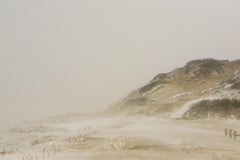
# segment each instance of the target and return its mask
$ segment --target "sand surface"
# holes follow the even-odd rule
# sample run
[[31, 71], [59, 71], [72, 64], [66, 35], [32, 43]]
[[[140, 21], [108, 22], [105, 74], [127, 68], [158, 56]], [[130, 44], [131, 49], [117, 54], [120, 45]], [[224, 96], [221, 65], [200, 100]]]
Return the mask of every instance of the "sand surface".
[[[178, 120], [163, 118], [129, 117], [114, 117], [98, 118], [89, 119], [51, 123], [46, 122], [39, 124], [33, 124], [41, 126], [41, 129], [28, 131], [13, 131], [10, 133], [1, 132], [0, 143], [2, 148], [2, 153], [1, 160], [64, 160], [153, 160], [227, 160], [240, 160], [240, 136], [238, 140], [231, 139], [224, 135], [224, 129], [229, 128], [240, 131], [240, 125], [239, 121], [233, 120], [198, 120], [194, 121]], [[12, 149], [15, 144], [16, 150]], [[49, 138], [41, 138], [44, 136]]]

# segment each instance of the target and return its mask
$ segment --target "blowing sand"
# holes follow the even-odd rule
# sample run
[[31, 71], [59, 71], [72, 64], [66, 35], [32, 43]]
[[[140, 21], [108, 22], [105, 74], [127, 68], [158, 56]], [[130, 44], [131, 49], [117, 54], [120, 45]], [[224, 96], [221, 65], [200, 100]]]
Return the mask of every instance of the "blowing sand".
[[[240, 125], [239, 121], [227, 120], [198, 120], [194, 121], [178, 120], [160, 118], [126, 117], [110, 117], [106, 118], [94, 118], [71, 122], [45, 123], [40, 126], [54, 127], [57, 131], [49, 131], [37, 133], [37, 131], [29, 133], [14, 133], [15, 136], [23, 137], [23, 134], [37, 135], [31, 139], [22, 140], [19, 148], [11, 152], [7, 153], [7, 149], [3, 146], [8, 144], [6, 140], [1, 139], [1, 146], [4, 148], [0, 160], [87, 160], [156, 160], [229, 160], [240, 160], [240, 136], [238, 140], [230, 139], [224, 135], [224, 128], [231, 128], [240, 131]], [[51, 135], [50, 138], [38, 138], [44, 135]], [[34, 142], [34, 146], [29, 144]], [[12, 139], [8, 137], [9, 141]]]

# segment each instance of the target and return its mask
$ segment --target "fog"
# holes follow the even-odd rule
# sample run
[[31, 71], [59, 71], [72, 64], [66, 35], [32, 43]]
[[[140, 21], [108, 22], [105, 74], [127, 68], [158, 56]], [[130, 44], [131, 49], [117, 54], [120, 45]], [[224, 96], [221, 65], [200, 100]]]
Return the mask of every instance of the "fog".
[[240, 1], [234, 0], [203, 0], [199, 1], [185, 0], [103, 0], [1, 0], [0, 5], [0, 73], [1, 78], [0, 83], [0, 105], [1, 109], [0, 116], [0, 128], [26, 120], [35, 119], [51, 115], [80, 112], [91, 112], [98, 111], [107, 107], [130, 91], [143, 85], [160, 72], [167, 72], [177, 67], [183, 66], [187, 61], [200, 58], [235, 59], [239, 58], [240, 44], [240, 32], [239, 9]]

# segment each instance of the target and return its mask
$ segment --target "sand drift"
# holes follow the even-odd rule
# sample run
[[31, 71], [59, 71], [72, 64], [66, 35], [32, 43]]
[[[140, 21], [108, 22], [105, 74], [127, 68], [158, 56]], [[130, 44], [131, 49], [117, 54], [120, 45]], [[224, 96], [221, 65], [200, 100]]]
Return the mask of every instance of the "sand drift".
[[[190, 160], [194, 158], [194, 160], [222, 160], [236, 160], [240, 159], [240, 143], [238, 140], [234, 141], [230, 140], [224, 136], [224, 132], [223, 128], [239, 128], [239, 121], [190, 121], [167, 119], [148, 118], [138, 117], [106, 117], [104, 118], [94, 118], [71, 122], [57, 123], [49, 123], [45, 122], [40, 124], [34, 124], [34, 129], [30, 130], [29, 127], [13, 130], [6, 132], [1, 132], [1, 145], [3, 149], [1, 153], [1, 160], [70, 160], [110, 160], [118, 159], [128, 160], [133, 159], [150, 160], [148, 159], [158, 160], [163, 158], [166, 160]], [[37, 130], [35, 128], [42, 128]]]

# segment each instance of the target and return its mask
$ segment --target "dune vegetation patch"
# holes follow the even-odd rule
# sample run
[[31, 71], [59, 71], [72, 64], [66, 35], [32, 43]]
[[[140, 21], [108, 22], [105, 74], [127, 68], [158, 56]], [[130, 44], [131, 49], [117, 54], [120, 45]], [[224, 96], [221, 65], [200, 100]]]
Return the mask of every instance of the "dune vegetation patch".
[[216, 118], [231, 118], [240, 119], [240, 100], [234, 99], [215, 99], [213, 100], [203, 100], [199, 102], [192, 105], [192, 106], [183, 116], [184, 119], [197, 119]]

